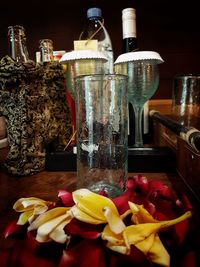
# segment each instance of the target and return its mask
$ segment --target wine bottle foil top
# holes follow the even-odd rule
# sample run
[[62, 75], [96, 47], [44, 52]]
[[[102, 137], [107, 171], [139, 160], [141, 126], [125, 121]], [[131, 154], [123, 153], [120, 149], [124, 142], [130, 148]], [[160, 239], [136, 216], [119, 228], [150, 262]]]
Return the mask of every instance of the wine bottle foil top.
[[107, 59], [103, 53], [98, 51], [90, 50], [75, 50], [68, 52], [63, 55], [60, 60], [60, 63], [65, 63], [71, 61], [78, 60], [93, 59], [107, 61]]
[[160, 54], [154, 51], [138, 51], [136, 52], [132, 52], [126, 53], [119, 55], [114, 64], [118, 64], [133, 61], [147, 61], [153, 64], [159, 64], [164, 62], [165, 61], [161, 58]]
[[122, 10], [122, 20], [126, 19], [129, 20], [127, 19], [135, 20], [136, 18], [136, 10], [133, 8], [126, 8]]

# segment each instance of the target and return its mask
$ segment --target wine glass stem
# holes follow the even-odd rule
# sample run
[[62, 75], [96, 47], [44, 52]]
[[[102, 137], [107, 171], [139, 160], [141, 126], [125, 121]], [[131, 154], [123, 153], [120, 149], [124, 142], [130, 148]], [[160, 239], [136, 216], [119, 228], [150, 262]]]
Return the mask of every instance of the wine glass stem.
[[142, 130], [142, 118], [143, 106], [133, 106], [135, 115], [135, 145], [133, 146], [138, 147], [143, 147], [143, 143]]

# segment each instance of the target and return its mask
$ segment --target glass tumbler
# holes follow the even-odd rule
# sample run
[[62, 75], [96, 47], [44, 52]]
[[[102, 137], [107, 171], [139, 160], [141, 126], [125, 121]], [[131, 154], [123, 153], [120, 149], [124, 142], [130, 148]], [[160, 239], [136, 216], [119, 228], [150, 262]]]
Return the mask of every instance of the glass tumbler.
[[181, 124], [187, 127], [195, 127], [199, 129], [200, 129], [200, 75], [188, 74], [184, 74], [182, 75], [177, 75], [175, 76], [173, 81], [172, 100], [172, 114], [175, 120], [176, 120]]
[[127, 159], [128, 155], [127, 142], [127, 114], [128, 110], [127, 83], [127, 76], [118, 74], [103, 75], [99, 74], [79, 76], [75, 77], [76, 105], [76, 111], [77, 117], [76, 121], [77, 133], [77, 184], [78, 188], [87, 188], [96, 193], [104, 194], [113, 197], [119, 195], [123, 192], [127, 174]]

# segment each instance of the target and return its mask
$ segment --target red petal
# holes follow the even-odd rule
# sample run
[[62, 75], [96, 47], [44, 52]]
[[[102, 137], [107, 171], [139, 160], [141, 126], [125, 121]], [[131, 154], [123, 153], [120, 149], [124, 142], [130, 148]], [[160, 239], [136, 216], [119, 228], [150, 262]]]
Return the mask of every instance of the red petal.
[[58, 196], [61, 200], [64, 205], [64, 206], [69, 207], [73, 206], [75, 204], [72, 197], [72, 193], [65, 190], [62, 190], [62, 189], [58, 191]]
[[136, 247], [132, 246], [131, 247], [131, 251], [130, 255], [125, 255], [118, 253], [112, 253], [114, 252], [110, 251], [110, 261], [108, 266], [111, 267], [135, 267], [133, 266], [142, 267], [151, 267], [152, 265], [147, 259], [145, 255], [139, 250]]
[[160, 197], [171, 200], [175, 200], [175, 196], [173, 192], [172, 192], [168, 186], [157, 180], [156, 180], [153, 179], [148, 182], [149, 186], [149, 191], [150, 195], [154, 196], [155, 197]]
[[199, 266], [197, 264], [196, 255], [194, 251], [191, 251], [187, 252], [184, 256], [183, 254], [183, 259], [181, 267], [195, 267]]
[[79, 221], [75, 219], [73, 219], [70, 223], [66, 225], [65, 230], [68, 235], [75, 236], [79, 236], [88, 239], [95, 239], [101, 236], [102, 226], [100, 225], [93, 225]]
[[62, 256], [58, 267], [74, 267], [78, 266], [76, 264], [76, 258], [74, 254], [67, 250], [65, 250], [64, 252], [63, 250], [63, 254]]
[[133, 192], [132, 192], [129, 190], [128, 190], [125, 192], [120, 196], [113, 198], [112, 200], [117, 208], [119, 213], [119, 214], [123, 214], [125, 211], [129, 209], [128, 201], [130, 200], [130, 195], [135, 193]]
[[131, 189], [129, 190], [134, 190], [136, 186], [136, 179], [133, 177], [128, 177], [127, 181], [126, 182], [126, 189], [128, 190]]
[[9, 237], [9, 236], [14, 234], [18, 232], [24, 227], [23, 225], [19, 225], [17, 224], [17, 220], [15, 220], [13, 221], [7, 225], [4, 231], [4, 236], [5, 238]]
[[9, 254], [9, 250], [4, 250], [6, 251], [0, 251], [0, 259], [1, 267], [5, 267], [8, 266]]
[[99, 267], [106, 267], [105, 256], [105, 252], [103, 248], [102, 242], [98, 239], [99, 240], [92, 240], [86, 239], [81, 241], [70, 249], [66, 250], [63, 254], [63, 256], [59, 265], [59, 267], [88, 267], [92, 266]]
[[180, 244], [184, 242], [182, 241], [184, 241], [189, 230], [190, 226], [189, 220], [185, 220], [181, 222], [180, 222], [175, 225], [174, 224], [175, 233], [175, 237], [177, 244]]
[[148, 181], [146, 177], [142, 175], [136, 175], [138, 176], [134, 176], [135, 180], [136, 180], [136, 184], [138, 191], [142, 194], [147, 194], [149, 190], [149, 185]]

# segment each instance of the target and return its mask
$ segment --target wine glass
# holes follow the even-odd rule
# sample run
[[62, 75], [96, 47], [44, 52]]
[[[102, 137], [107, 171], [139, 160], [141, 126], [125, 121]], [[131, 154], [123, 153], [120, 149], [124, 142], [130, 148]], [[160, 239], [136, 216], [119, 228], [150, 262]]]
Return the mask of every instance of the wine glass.
[[115, 62], [115, 69], [116, 73], [119, 73], [128, 75], [128, 100], [132, 105], [134, 110], [135, 116], [135, 142], [134, 147], [143, 147], [142, 128], [142, 114], [145, 102], [150, 99], [158, 88], [159, 80], [159, 75], [158, 64], [164, 62], [160, 56], [157, 52], [149, 51], [139, 51], [137, 52], [131, 52], [120, 55]]

